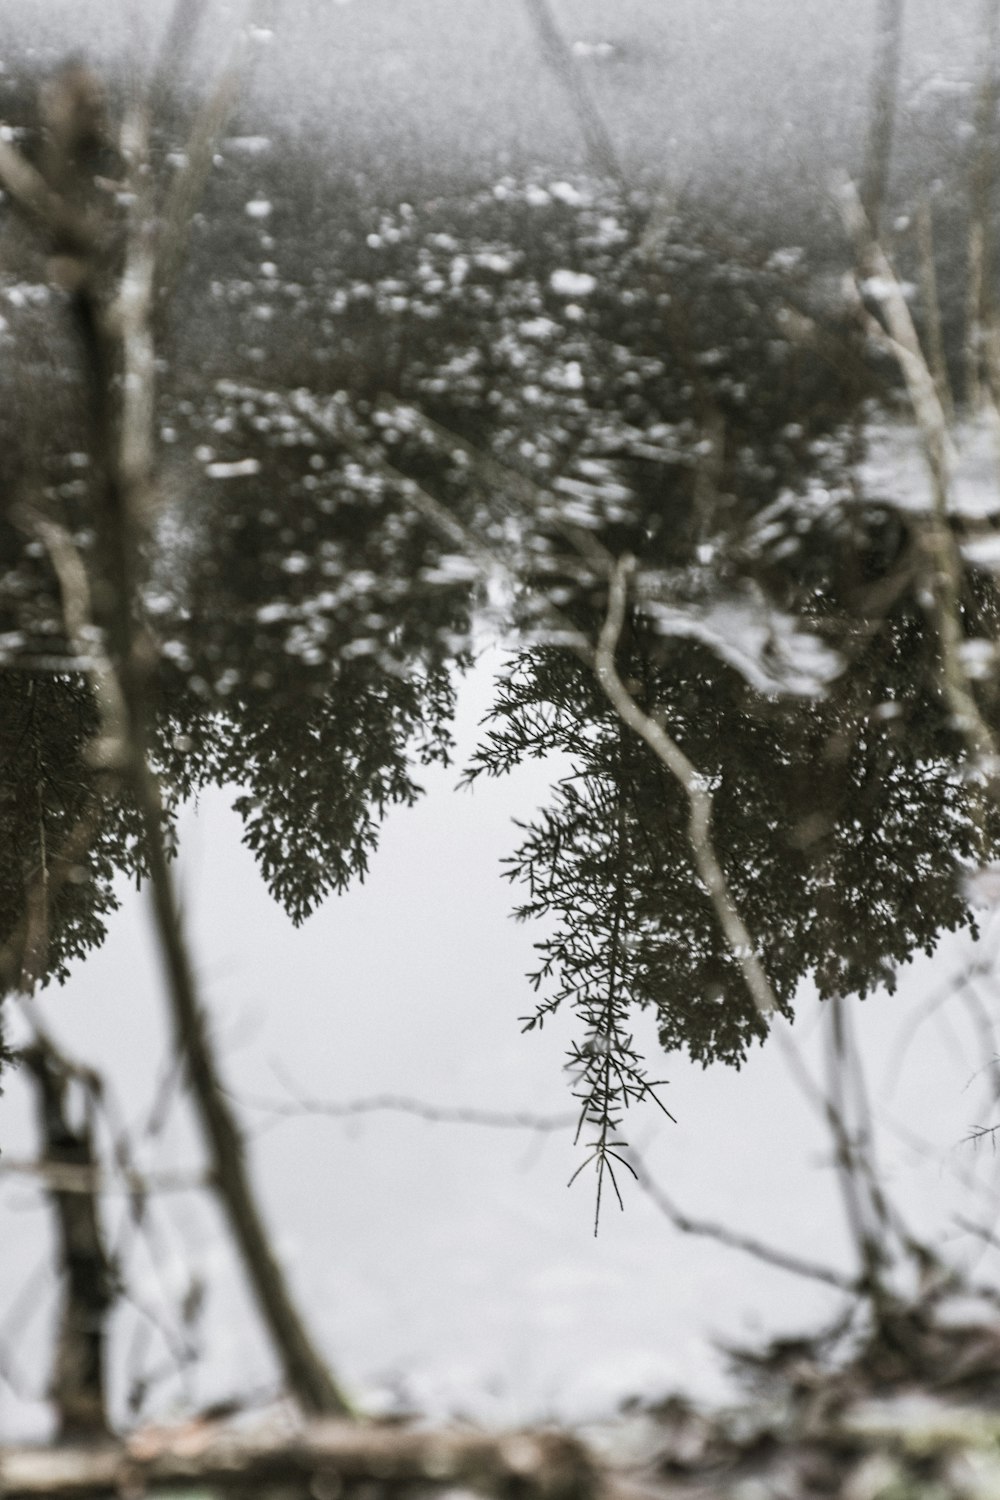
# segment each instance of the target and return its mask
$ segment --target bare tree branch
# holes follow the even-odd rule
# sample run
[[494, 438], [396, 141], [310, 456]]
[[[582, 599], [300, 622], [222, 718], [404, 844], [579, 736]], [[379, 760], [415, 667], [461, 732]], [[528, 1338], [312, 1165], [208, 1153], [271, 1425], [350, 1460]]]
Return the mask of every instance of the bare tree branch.
[[[130, 787], [142, 819], [156, 922], [179, 1055], [183, 1057], [211, 1155], [213, 1179], [249, 1277], [260, 1310], [293, 1391], [311, 1412], [342, 1414], [351, 1410], [305, 1326], [275, 1255], [248, 1176], [242, 1133], [224, 1095], [182, 927], [164, 842], [161, 792], [147, 760], [151, 715], [148, 680], [153, 663], [150, 647], [134, 618], [140, 572], [141, 541], [153, 506], [156, 392], [152, 318], [157, 266], [147, 148], [148, 117], [138, 105], [126, 120], [121, 149], [135, 190], [126, 224], [123, 273], [116, 277], [109, 246], [98, 236], [82, 245], [72, 301], [81, 339], [90, 398], [102, 560], [110, 593], [108, 628], [110, 648], [94, 676], [99, 710], [109, 712], [113, 705], [122, 723], [104, 724], [104, 739], [122, 740], [124, 752], [119, 770]], [[48, 532], [60, 560], [69, 634], [79, 640], [87, 597], [81, 586], [82, 564], [74, 564], [66, 535]], [[72, 156], [53, 168], [57, 179], [79, 189]], [[7, 177], [30, 179], [8, 163]], [[117, 695], [107, 692], [110, 680], [117, 681]]]
[[90, 226], [53, 191], [42, 174], [14, 147], [4, 140], [0, 140], [0, 184], [20, 211], [44, 231], [53, 243], [63, 248], [71, 247], [81, 253], [88, 253], [92, 246], [93, 238]]
[[981, 27], [982, 72], [977, 92], [975, 144], [970, 184], [970, 221], [966, 304], [965, 397], [973, 413], [981, 409], [987, 389], [994, 403], [1000, 400], [997, 378], [998, 351], [996, 347], [997, 300], [993, 284], [993, 204], [996, 169], [996, 116], [1000, 79], [1000, 3], [996, 0], [982, 0]]
[[293, 1098], [285, 1101], [266, 1100], [242, 1095], [236, 1096], [240, 1104], [262, 1111], [277, 1119], [286, 1119], [316, 1116], [338, 1119], [348, 1119], [375, 1113], [397, 1113], [419, 1118], [434, 1124], [460, 1124], [494, 1128], [549, 1132], [577, 1127], [578, 1112], [549, 1115], [539, 1115], [531, 1112], [486, 1110], [477, 1108], [441, 1106], [406, 1096], [386, 1094], [340, 1102], [310, 1098], [293, 1091]]
[[49, 1190], [58, 1225], [59, 1259], [63, 1280], [63, 1296], [51, 1393], [58, 1415], [60, 1436], [66, 1439], [90, 1439], [107, 1431], [104, 1356], [108, 1317], [116, 1296], [116, 1275], [106, 1252], [93, 1183], [67, 1192], [59, 1176], [74, 1170], [92, 1178], [96, 1168], [91, 1122], [87, 1115], [79, 1126], [70, 1122], [66, 1097], [70, 1076], [61, 1059], [40, 1038], [19, 1054], [37, 1089], [41, 1131], [45, 1145]]
[[726, 1246], [744, 1253], [775, 1267], [812, 1280], [817, 1280], [851, 1295], [856, 1295], [861, 1288], [858, 1280], [821, 1264], [803, 1258], [714, 1221], [693, 1217], [680, 1210], [653, 1178], [638, 1153], [630, 1149], [628, 1159], [641, 1189], [662, 1214], [681, 1232], [689, 1235], [713, 1239]]
[[933, 509], [922, 536], [940, 654], [941, 692], [967, 745], [973, 767], [993, 785], [1000, 774], [1000, 755], [993, 733], [982, 716], [960, 653], [964, 640], [961, 622], [962, 561], [948, 518], [955, 455], [944, 409], [901, 287], [884, 251], [874, 237], [853, 185], [846, 184], [841, 195], [845, 221], [855, 238], [867, 277], [863, 287], [876, 301], [885, 319], [885, 329], [872, 317], [865, 322], [870, 333], [895, 357], [903, 376], [922, 442], [931, 483]]
[[141, 1172], [131, 1170], [126, 1173], [110, 1171], [96, 1162], [75, 1162], [58, 1160], [13, 1158], [6, 1154], [0, 1160], [0, 1176], [35, 1178], [48, 1192], [87, 1196], [117, 1192], [143, 1195], [184, 1192], [212, 1187], [212, 1180], [204, 1171], [179, 1169], [175, 1171]]
[[598, 174], [624, 184], [624, 173], [605, 123], [581, 74], [579, 67], [556, 22], [549, 0], [525, 0], [539, 40], [543, 56], [566, 91], [593, 167]]
[[872, 88], [866, 158], [861, 196], [866, 215], [876, 237], [879, 232], [881, 216], [887, 195], [902, 54], [905, 0], [879, 0], [873, 58]]
[[712, 795], [705, 780], [657, 719], [644, 713], [629, 692], [617, 671], [615, 656], [624, 622], [628, 582], [635, 570], [635, 559], [627, 554], [617, 561], [609, 583], [608, 611], [597, 645], [594, 664], [597, 680], [622, 721], [642, 739], [681, 785], [689, 802], [688, 836], [698, 873], [715, 910], [719, 924], [742, 973], [745, 984], [761, 1017], [769, 1017], [780, 1008], [751, 936], [733, 900], [711, 837]]
[[[238, 65], [230, 62], [195, 119], [184, 152], [184, 161], [168, 190], [162, 213], [162, 228], [158, 245], [156, 275], [156, 294], [161, 303], [168, 300], [174, 288], [186, 254], [191, 223], [209, 175], [218, 136], [234, 104], [239, 78]], [[178, 12], [185, 8], [185, 0], [180, 0]]]
[[938, 292], [932, 207], [929, 195], [925, 193], [919, 203], [916, 219], [921, 297], [927, 334], [928, 363], [933, 375], [939, 399], [947, 422], [951, 423], [954, 418], [954, 404], [945, 353], [940, 301]]

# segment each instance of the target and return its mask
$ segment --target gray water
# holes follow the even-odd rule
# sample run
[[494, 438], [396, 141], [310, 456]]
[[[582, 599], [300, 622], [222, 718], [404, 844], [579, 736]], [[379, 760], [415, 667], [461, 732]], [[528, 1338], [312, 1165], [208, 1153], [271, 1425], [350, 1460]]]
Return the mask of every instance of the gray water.
[[[833, 541], [799, 524], [819, 499], [851, 516], [841, 449], [863, 397], [782, 365], [772, 382], [762, 370], [791, 272], [805, 258], [794, 292], [826, 306], [833, 276], [827, 173], [858, 168], [875, 6], [562, 3], [559, 17], [633, 182], [649, 181], [677, 212], [665, 235], [674, 304], [698, 309], [688, 350], [714, 399], [756, 376], [759, 403], [735, 424], [725, 479], [740, 501], [721, 522], [688, 493], [684, 456], [700, 436], [687, 387], [642, 346], [657, 284], [621, 336], [648, 404], [594, 454], [592, 428], [613, 429], [636, 380], [611, 387], [614, 309], [603, 324], [590, 311], [614, 281], [622, 204], [588, 180], [571, 111], [542, 64], [521, 8], [459, 3], [275, 6], [256, 12], [234, 130], [218, 161], [166, 382], [167, 494], [148, 606], [161, 624], [166, 696], [178, 734], [164, 737], [165, 781], [179, 788], [191, 763], [200, 787], [179, 817], [179, 883], [200, 981], [281, 1259], [337, 1373], [370, 1409], [465, 1413], [494, 1424], [551, 1416], [587, 1420], [673, 1390], [714, 1397], [731, 1389], [712, 1340], [752, 1342], [817, 1324], [838, 1299], [710, 1239], [679, 1234], [624, 1172], [620, 1213], [609, 1194], [594, 1238], [595, 1177], [566, 1182], [582, 1161], [572, 1124], [546, 1129], [438, 1121], [386, 1108], [341, 1120], [294, 1108], [403, 1096], [435, 1109], [574, 1114], [564, 1058], [579, 1036], [565, 1006], [538, 1034], [522, 1035], [536, 944], [560, 931], [556, 907], [535, 924], [510, 921], [522, 895], [498, 876], [570, 761], [568, 748], [466, 789], [455, 783], [481, 744], [510, 643], [509, 594], [494, 586], [489, 614], [449, 552], [325, 507], [343, 457], [330, 460], [290, 422], [288, 388], [372, 387], [411, 401], [508, 463], [542, 427], [527, 392], [542, 390], [574, 439], [533, 450], [539, 472], [565, 462], [577, 516], [615, 547], [617, 526], [650, 539], [650, 567], [686, 577], [685, 625], [641, 661], [661, 675], [687, 743], [697, 746], [732, 792], [721, 831], [751, 913], [770, 940], [800, 1054], [821, 1078], [831, 1010], [815, 983], [869, 996], [849, 1002], [879, 1126], [878, 1161], [914, 1228], [972, 1264], [981, 1244], [959, 1218], [990, 1224], [994, 1213], [992, 1151], [968, 1143], [971, 1126], [992, 1121], [996, 930], [988, 905], [982, 939], [947, 930], [969, 918], [955, 864], [968, 864], [959, 753], [940, 726], [920, 635], [896, 642], [890, 666], [871, 668], [873, 705], [911, 704], [897, 738], [873, 732], [847, 691], [844, 723], [864, 725], [865, 750], [851, 770], [825, 752], [843, 707], [821, 673], [803, 696], [797, 589], [815, 567], [824, 580]], [[646, 768], [636, 805], [654, 809], [636, 930], [656, 948], [633, 1021], [674, 1124], [648, 1101], [623, 1127], [663, 1190], [686, 1212], [851, 1271], [830, 1140], [774, 1043], [749, 1045], [739, 1070], [720, 1059], [740, 1052], [755, 1021], [702, 911], [669, 795]], [[163, 1415], [227, 1397], [270, 1400], [277, 1381], [216, 1212], [198, 1189], [163, 1194], [136, 1241], [112, 1195], [104, 1205], [111, 1242], [130, 1244], [128, 1300], [114, 1314], [111, 1364], [114, 1412], [125, 1418], [130, 1378], [152, 1378], [144, 1413]], [[454, 763], [414, 771], [425, 794], [413, 807], [390, 807], [364, 883], [326, 897], [301, 927], [273, 899], [241, 838], [260, 806], [267, 840], [287, 773], [294, 833], [344, 789], [330, 769], [359, 721], [370, 737], [407, 711], [395, 620], [380, 602], [391, 585], [415, 652], [451, 654], [468, 606], [478, 662], [460, 681]], [[171, 1064], [147, 894], [133, 890], [125, 844], [111, 844], [120, 909], [87, 959], [68, 956], [65, 986], [49, 985], [38, 1010], [70, 1054], [104, 1071], [124, 1118], [139, 1129]], [[55, 1304], [49, 1213], [34, 1182], [12, 1171], [0, 1178], [0, 1433], [4, 1438], [47, 1430], [44, 1393]], [[975, 6], [911, 6], [902, 87], [909, 120], [943, 109], [946, 128], [932, 142], [939, 169], [967, 126]], [[9, 72], [76, 47], [123, 70], [134, 33], [117, 16], [70, 3], [10, 8]], [[876, 419], [860, 500], [874, 569], [892, 570], [898, 514], [912, 507], [913, 437]], [[432, 243], [442, 286], [490, 287], [487, 306], [471, 315], [459, 298], [424, 370], [402, 353], [395, 299]], [[43, 451], [70, 506], [78, 440], [69, 397], [41, 419], [29, 381], [8, 421], [9, 490]], [[16, 257], [3, 268], [11, 335], [55, 364], [67, 357], [56, 306], [32, 299], [33, 275]], [[148, 1171], [198, 1170], [200, 1149], [185, 1101], [168, 1090], [167, 1124], [141, 1148]], [[479, 338], [496, 347], [516, 324], [507, 425], [486, 422], [488, 381], [454, 364]], [[8, 1166], [38, 1149], [25, 1077], [7, 1073], [2, 1133]], [[345, 681], [337, 724], [311, 758], [298, 713]], [[238, 8], [217, 6], [189, 69], [199, 87]], [[568, 668], [551, 682], [596, 741], [608, 730]], [[744, 259], [712, 217], [723, 200], [767, 242]], [[882, 751], [902, 768], [894, 802], [859, 796], [878, 784]], [[313, 882], [336, 843], [325, 824], [301, 860]], [[204, 1295], [177, 1373], [178, 1303]], [[900, 145], [901, 194], [921, 181], [913, 132]], [[828, 855], [804, 855], [814, 837], [837, 866], [842, 909], [824, 893]], [[23, 710], [16, 670], [5, 676], [7, 734]], [[565, 601], [597, 627], [591, 579]], [[758, 301], [748, 346], [736, 317], [748, 284]], [[75, 770], [59, 698], [52, 709], [56, 749]], [[347, 176], [363, 174], [367, 196], [335, 213]], [[466, 498], [446, 465], [431, 473], [460, 507]], [[336, 339], [316, 327], [344, 293]], [[492, 542], [510, 538], [503, 511], [484, 520]], [[899, 988], [890, 995], [873, 980], [899, 965]], [[16, 1003], [8, 1005], [11, 1040], [26, 1034]], [[767, 404], [773, 388], [802, 404], [791, 411]]]
[[[841, 1305], [836, 1294], [709, 1241], [678, 1235], [635, 1186], [624, 1185], [625, 1211], [608, 1210], [594, 1239], [592, 1179], [565, 1186], [579, 1159], [569, 1127], [545, 1135], [376, 1114], [351, 1121], [292, 1118], [275, 1123], [249, 1101], [354, 1100], [398, 1093], [436, 1105], [560, 1116], [571, 1103], [562, 1064], [566, 1027], [527, 1038], [518, 1034], [532, 935], [512, 925], [495, 863], [510, 847], [509, 817], [544, 795], [544, 778], [536, 768], [507, 783], [456, 794], [450, 773], [435, 774], [419, 807], [391, 815], [371, 878], [294, 931], [263, 890], [222, 791], [183, 818], [181, 880], [197, 963], [231, 1086], [254, 1125], [251, 1163], [280, 1252], [333, 1365], [369, 1408], [463, 1413], [495, 1425], [553, 1416], [582, 1421], [609, 1415], [627, 1397], [655, 1398], [674, 1390], [715, 1399], [731, 1392], [713, 1341], [744, 1343], [811, 1328]], [[723, 1223], [803, 1257], [852, 1269], [829, 1140], [774, 1047], [754, 1050], [745, 1069], [701, 1068], [676, 1055], [661, 1064], [675, 1126], [650, 1105], [634, 1113], [627, 1132], [661, 1185], [687, 1214]], [[897, 995], [875, 994], [854, 1013], [876, 1105], [883, 1175], [916, 1229], [972, 1266], [980, 1252], [955, 1215], [989, 1223], [997, 1168], [992, 1151], [965, 1143], [968, 1127], [990, 1117], [991, 1077], [982, 1073], [983, 1041], [969, 1012], [954, 1000], [927, 1010], [958, 969], [995, 951], [995, 922], [979, 950], [956, 938], [905, 971]], [[141, 1249], [133, 1262], [138, 1295], [169, 1324], [192, 1276], [204, 1280], [209, 1293], [188, 1389], [168, 1380], [150, 1404], [163, 1415], [176, 1403], [272, 1395], [276, 1381], [218, 1220], [202, 1194], [166, 1196], [154, 1211], [159, 1270]], [[72, 1055], [105, 1069], [127, 1120], [143, 1121], [169, 1052], [146, 899], [130, 892], [103, 948], [41, 1005], [47, 1021]], [[36, 1187], [12, 1176], [0, 1184], [5, 1275], [0, 1340], [5, 1365], [29, 1391], [43, 1391], [53, 1304], [52, 1279], [37, 1274], [49, 1247], [49, 1214]], [[200, 1153], [182, 1101], [175, 1102], [168, 1131], [142, 1157], [149, 1170], [196, 1166]], [[5, 1154], [19, 1159], [34, 1148], [29, 1094], [18, 1074], [9, 1075], [3, 1109]], [[824, 1010], [805, 987], [791, 1035], [821, 1079]], [[47, 1430], [45, 1404], [20, 1398], [0, 1386], [0, 1429], [6, 1438]], [[126, 1305], [115, 1317], [111, 1360], [119, 1409], [128, 1351], [140, 1318]], [[468, 685], [461, 720], [468, 736], [484, 703], [488, 660]], [[124, 1217], [112, 1198], [105, 1209], [113, 1243]], [[987, 1004], [995, 991], [990, 977], [980, 982]]]

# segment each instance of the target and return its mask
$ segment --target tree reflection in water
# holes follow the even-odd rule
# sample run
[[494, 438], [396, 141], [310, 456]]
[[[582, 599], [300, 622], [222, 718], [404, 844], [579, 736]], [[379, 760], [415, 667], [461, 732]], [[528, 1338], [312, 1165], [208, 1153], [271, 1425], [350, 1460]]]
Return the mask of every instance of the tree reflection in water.
[[[521, 917], [550, 919], [534, 976], [540, 1018], [560, 1004], [581, 1014], [573, 1070], [592, 1079], [595, 1049], [616, 1049], [622, 1069], [587, 1106], [614, 1111], [648, 1086], [629, 1034], [633, 1006], [654, 1011], [663, 1048], [738, 1064], [764, 1025], [693, 867], [683, 790], [606, 703], [588, 666], [559, 643], [568, 630], [595, 642], [606, 610], [608, 560], [634, 553], [639, 573], [618, 652], [618, 668], [640, 708], [659, 717], [714, 793], [714, 843], [782, 1011], [807, 975], [825, 996], [867, 993], [944, 930], [974, 924], [959, 873], [995, 853], [997, 820], [969, 803], [963, 743], [943, 706], [918, 550], [922, 520], [864, 488], [862, 464], [876, 393], [892, 408], [892, 380], [828, 287], [853, 253], [824, 213], [799, 247], [765, 224], [727, 234], [716, 205], [687, 201], [666, 214], [587, 180], [514, 180], [388, 207], [302, 151], [246, 149], [237, 135], [221, 153], [171, 311], [161, 378], [161, 506], [146, 549], [142, 611], [156, 648], [154, 761], [168, 817], [200, 787], [237, 783], [245, 838], [271, 891], [296, 923], [366, 870], [386, 808], [418, 797], [419, 764], [448, 759], [455, 682], [486, 619], [512, 646], [470, 779], [558, 751], [573, 765], [521, 833], [508, 867]], [[36, 514], [58, 515], [90, 563], [99, 625], [102, 569], [80, 359], [36, 252], [8, 227], [15, 267], [4, 287], [11, 400], [3, 406], [2, 759], [0, 918], [6, 986], [65, 976], [67, 963], [101, 941], [117, 875], [143, 876], [144, 842], [130, 795], [90, 754], [98, 725], [87, 680], [73, 660]], [[967, 572], [961, 629], [992, 650], [998, 602], [988, 571]], [[158, 170], [170, 173], [169, 141], [159, 141]]]
[[[290, 1390], [310, 1414], [355, 1414], [293, 1297], [250, 1183], [243, 1128], [215, 1058], [168, 863], [180, 805], [208, 786], [234, 786], [244, 836], [270, 892], [295, 924], [367, 872], [387, 809], [418, 798], [420, 767], [450, 760], [456, 681], [486, 634], [509, 650], [466, 780], [502, 775], [532, 757], [558, 763], [548, 804], [520, 825], [507, 867], [519, 916], [541, 924], [530, 1029], [562, 1007], [577, 1020], [569, 1068], [598, 1190], [623, 1162], [674, 1222], [836, 1287], [869, 1319], [856, 1339], [865, 1390], [937, 1378], [936, 1300], [968, 1285], [898, 1219], [872, 1162], [864, 1097], [840, 998], [895, 986], [897, 968], [948, 930], [974, 926], [967, 878], [996, 858], [996, 547], [949, 508], [954, 465], [943, 413], [962, 367], [971, 406], [998, 377], [985, 295], [964, 330], [956, 308], [967, 226], [943, 200], [939, 308], [925, 298], [927, 361], [899, 279], [855, 207], [852, 242], [831, 208], [812, 208], [789, 245], [787, 219], [738, 222], [711, 199], [526, 171], [484, 184], [432, 182], [394, 206], [298, 145], [235, 134], [212, 153], [162, 120], [144, 170], [141, 121], [112, 145], [92, 78], [73, 64], [40, 97], [43, 129], [2, 73], [5, 112], [26, 124], [1, 138], [4, 375], [0, 376], [0, 980], [22, 995], [56, 978], [102, 941], [122, 875], [150, 883], [177, 1051], [201, 1119], [215, 1191]], [[824, 1106], [858, 1261], [854, 1277], [675, 1210], [619, 1135], [626, 1107], [657, 1092], [632, 1030], [636, 1010], [652, 1012], [663, 1050], [739, 1065], [775, 1010], [789, 1016], [806, 979], [830, 1002], [835, 1057]], [[107, 1424], [102, 1342], [117, 1290], [100, 1240], [97, 1078], [61, 1056], [41, 1025], [23, 1058], [37, 1085], [46, 1159], [35, 1163], [56, 1206], [65, 1288], [52, 1393], [64, 1437], [97, 1437]], [[868, 451], [899, 431], [928, 458], [936, 510], [880, 481]], [[931, 211], [902, 173], [897, 208], [918, 210], [922, 283], [934, 286]], [[207, 165], [205, 211], [187, 224], [168, 210], [191, 202], [199, 150]], [[973, 270], [988, 280], [987, 189], [982, 179]], [[120, 1144], [118, 1165], [138, 1224], [146, 1191]], [[82, 1126], [71, 1117], [69, 1083], [87, 1097]], [[884, 195], [873, 173], [864, 192], [873, 219]]]

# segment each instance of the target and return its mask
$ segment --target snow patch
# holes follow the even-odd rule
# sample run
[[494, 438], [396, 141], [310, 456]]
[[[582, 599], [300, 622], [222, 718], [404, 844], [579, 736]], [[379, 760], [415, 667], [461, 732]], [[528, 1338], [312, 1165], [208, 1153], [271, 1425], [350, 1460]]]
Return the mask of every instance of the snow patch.
[[755, 590], [706, 603], [677, 607], [648, 600], [647, 611], [661, 633], [700, 641], [738, 671], [755, 689], [767, 695], [822, 696], [844, 666], [839, 655], [802, 627], [794, 618], [774, 608]]
[[551, 288], [557, 295], [575, 298], [588, 296], [596, 290], [597, 278], [588, 273], [575, 272], [569, 269], [558, 269], [551, 274], [549, 283]]
[[[862, 491], [868, 501], [880, 501], [903, 511], [927, 514], [933, 511], [933, 497], [929, 467], [918, 432], [912, 421], [882, 421], [869, 426], [866, 433], [866, 454], [857, 469]], [[1000, 509], [1000, 461], [998, 457], [998, 435], [991, 421], [966, 421], [956, 426], [948, 455], [948, 510], [951, 515], [971, 520], [995, 517]], [[980, 557], [969, 557], [984, 567], [993, 565], [983, 559], [990, 556], [989, 538], [985, 537], [967, 545], [984, 547]]]
[[228, 479], [255, 475], [261, 472], [261, 464], [256, 458], [248, 458], [231, 462], [209, 462], [206, 467], [206, 474], [212, 479]]

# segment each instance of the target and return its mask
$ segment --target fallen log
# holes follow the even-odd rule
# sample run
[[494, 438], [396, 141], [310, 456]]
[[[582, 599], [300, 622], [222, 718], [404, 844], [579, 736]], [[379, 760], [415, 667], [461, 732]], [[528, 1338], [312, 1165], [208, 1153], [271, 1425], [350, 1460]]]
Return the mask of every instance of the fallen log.
[[300, 1487], [303, 1494], [337, 1496], [354, 1486], [470, 1488], [486, 1495], [531, 1500], [590, 1500], [598, 1488], [598, 1469], [583, 1445], [569, 1435], [553, 1432], [519, 1432], [497, 1435], [458, 1430], [427, 1430], [320, 1419], [293, 1433], [238, 1429], [204, 1421], [179, 1428], [145, 1428], [120, 1441], [81, 1445], [0, 1447], [0, 1496], [7, 1500], [44, 1496], [94, 1500], [98, 1497], [149, 1494], [183, 1485], [221, 1491], [258, 1490], [259, 1486]]

